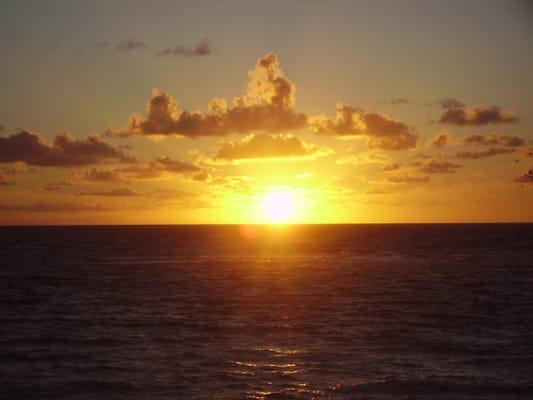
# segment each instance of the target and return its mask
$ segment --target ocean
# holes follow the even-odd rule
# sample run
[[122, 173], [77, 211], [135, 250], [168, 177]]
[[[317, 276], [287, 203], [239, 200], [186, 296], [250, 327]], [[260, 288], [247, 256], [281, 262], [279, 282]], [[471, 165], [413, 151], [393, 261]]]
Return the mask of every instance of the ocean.
[[498, 399], [533, 399], [533, 224], [442, 224], [424, 225], [193, 226], [7, 227], [0, 228], [0, 399]]

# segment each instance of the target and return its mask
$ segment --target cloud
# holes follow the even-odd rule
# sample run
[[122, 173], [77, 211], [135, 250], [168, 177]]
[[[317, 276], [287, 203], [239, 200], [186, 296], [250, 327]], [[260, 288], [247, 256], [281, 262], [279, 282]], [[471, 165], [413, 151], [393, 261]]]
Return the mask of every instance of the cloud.
[[533, 168], [530, 168], [525, 174], [520, 176], [513, 179], [513, 182], [517, 183], [526, 184], [533, 184]]
[[439, 101], [439, 103], [442, 109], [447, 109], [460, 108], [465, 106], [465, 104], [454, 98], [444, 98]]
[[444, 160], [426, 159], [412, 161], [407, 165], [412, 168], [413, 168], [422, 173], [429, 174], [455, 174], [457, 169], [462, 168], [462, 165], [449, 161]]
[[503, 147], [491, 147], [487, 149], [480, 151], [463, 151], [457, 152], [456, 157], [460, 159], [480, 159], [489, 157], [499, 155], [514, 153], [516, 150], [515, 148]]
[[153, 89], [153, 97], [147, 102], [147, 116], [132, 115], [127, 126], [117, 131], [108, 128], [105, 134], [123, 137], [133, 135], [174, 135], [188, 137], [211, 136], [221, 136], [233, 133], [249, 133], [250, 131], [279, 132], [303, 127], [306, 122], [306, 115], [294, 112], [296, 86], [286, 78], [280, 68], [277, 55], [270, 53], [259, 59], [254, 69], [249, 72], [249, 81], [247, 90], [245, 94], [234, 98], [231, 107], [223, 99], [215, 98], [208, 103], [207, 111], [195, 111], [179, 110], [176, 102], [170, 95], [159, 89]]
[[72, 183], [67, 181], [60, 181], [56, 182], [51, 182], [47, 183], [43, 186], [43, 190], [48, 191], [56, 191], [61, 190], [64, 188], [72, 185]]
[[462, 138], [461, 141], [463, 144], [470, 145], [474, 145], [493, 146], [500, 145], [508, 147], [519, 147], [525, 145], [525, 140], [518, 136], [512, 136], [500, 135], [493, 133], [489, 135], [472, 135]]
[[188, 56], [205, 56], [211, 54], [211, 49], [208, 40], [205, 38], [200, 41], [198, 45], [192, 47], [188, 46], [178, 45], [173, 48], [167, 48], [156, 53], [158, 55]]
[[193, 164], [178, 160], [172, 159], [166, 156], [162, 156], [160, 157], [145, 163], [139, 163], [124, 167], [115, 169], [116, 172], [129, 178], [142, 179], [152, 179], [160, 177], [165, 173], [185, 174], [194, 173], [200, 173], [204, 171], [201, 168]]
[[459, 126], [481, 126], [491, 124], [516, 123], [520, 120], [512, 110], [502, 110], [496, 106], [489, 107], [487, 106], [475, 106], [469, 107], [465, 106], [448, 108], [441, 116], [439, 122], [443, 124], [447, 124]]
[[140, 194], [128, 188], [116, 188], [118, 189], [113, 189], [108, 191], [92, 192], [83, 192], [77, 193], [77, 195], [84, 196], [98, 196], [121, 197], [132, 197], [137, 196]]
[[195, 174], [193, 179], [197, 180], [208, 179], [202, 176], [196, 176], [205, 172], [202, 168], [190, 163], [178, 160], [172, 159], [166, 156], [162, 156], [150, 161], [142, 163], [133, 163], [124, 167], [109, 169], [103, 169], [93, 168], [85, 172], [79, 179], [91, 182], [117, 182], [126, 181], [132, 179], [153, 179], [158, 178], [166, 173], [183, 174]]
[[367, 195], [381, 195], [388, 194], [390, 193], [382, 189], [378, 188], [373, 188], [368, 190], [364, 193]]
[[341, 165], [344, 164], [385, 164], [391, 162], [391, 158], [387, 155], [383, 153], [378, 151], [374, 150], [356, 154], [346, 154], [341, 157], [337, 158], [336, 163]]
[[118, 43], [115, 47], [117, 51], [130, 51], [135, 49], [146, 48], [147, 48], [147, 45], [143, 42], [139, 40], [131, 39], [124, 39], [124, 40]]
[[95, 164], [105, 162], [114, 162], [129, 163], [134, 162], [135, 158], [114, 147], [94, 134], [83, 139], [76, 139], [65, 131], [57, 135], [51, 144], [39, 135], [25, 131], [20, 132], [6, 137], [0, 137], [0, 163], [24, 162], [30, 165], [68, 167]]
[[122, 181], [122, 177], [120, 173], [116, 169], [110, 170], [104, 170], [93, 168], [84, 173], [81, 179], [85, 181], [94, 182], [118, 182]]
[[438, 133], [430, 139], [430, 145], [433, 147], [440, 148], [445, 147], [448, 143], [450, 139], [450, 135], [446, 132], [441, 132], [439, 133]]
[[394, 162], [386, 165], [382, 168], [382, 170], [387, 172], [399, 170], [401, 168], [400, 164]]
[[9, 186], [14, 185], [14, 182], [9, 180], [2, 174], [0, 174], [0, 186]]
[[24, 213], [31, 212], [45, 212], [60, 213], [67, 212], [65, 213], [94, 211], [109, 211], [110, 209], [106, 207], [98, 205], [92, 205], [72, 203], [55, 203], [38, 202], [30, 204], [18, 204], [10, 205], [0, 204], [0, 212], [20, 212]]
[[384, 150], [402, 150], [415, 147], [418, 138], [416, 134], [412, 133], [407, 125], [401, 122], [392, 119], [382, 114], [367, 109], [355, 108], [347, 105], [337, 104], [336, 118], [330, 118], [324, 115], [313, 116], [309, 118], [309, 126], [311, 130], [319, 134], [339, 136], [359, 136], [363, 135], [368, 137], [368, 145], [372, 148], [378, 148]]
[[322, 148], [311, 144], [307, 144], [297, 137], [289, 134], [268, 134], [251, 134], [237, 142], [227, 141], [220, 144], [214, 157], [215, 160], [248, 160], [273, 159], [312, 158], [327, 155], [333, 153], [333, 150], [326, 148]]
[[422, 184], [429, 183], [430, 181], [430, 177], [428, 176], [410, 176], [404, 175], [406, 176], [392, 176], [388, 178], [388, 181], [392, 183], [397, 183], [416, 184]]
[[378, 101], [379, 104], [397, 105], [408, 104], [412, 101], [404, 97], [395, 97], [391, 98], [388, 98]]

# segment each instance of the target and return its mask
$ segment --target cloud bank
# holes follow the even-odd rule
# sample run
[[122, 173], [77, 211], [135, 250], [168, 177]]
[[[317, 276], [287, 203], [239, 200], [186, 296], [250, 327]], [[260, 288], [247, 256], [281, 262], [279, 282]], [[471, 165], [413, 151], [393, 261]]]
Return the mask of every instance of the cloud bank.
[[258, 131], [279, 132], [303, 127], [306, 122], [306, 115], [294, 111], [296, 86], [286, 78], [279, 66], [279, 62], [276, 54], [270, 53], [259, 59], [254, 69], [249, 72], [249, 81], [247, 90], [244, 95], [235, 97], [230, 107], [224, 99], [214, 98], [208, 104], [207, 111], [190, 111], [178, 109], [177, 101], [165, 92], [157, 88], [153, 90], [153, 96], [148, 102], [146, 116], [132, 115], [128, 124], [123, 128], [116, 131], [108, 129], [106, 134], [124, 137], [132, 135], [173, 135], [193, 138], [201, 136], [222, 136], [232, 133], [247, 133], [251, 131]]
[[324, 115], [313, 116], [309, 118], [309, 125], [311, 130], [319, 134], [323, 134], [337, 136], [367, 136], [369, 147], [385, 150], [404, 150], [416, 147], [418, 136], [411, 131], [407, 125], [374, 111], [360, 108], [355, 108], [348, 105], [338, 104], [335, 118], [330, 118]]
[[23, 162], [30, 165], [43, 166], [69, 167], [112, 162], [129, 163], [134, 162], [135, 158], [127, 154], [95, 135], [89, 136], [83, 139], [76, 139], [66, 132], [59, 133], [50, 144], [41, 136], [24, 130], [7, 137], [0, 137], [0, 163]]

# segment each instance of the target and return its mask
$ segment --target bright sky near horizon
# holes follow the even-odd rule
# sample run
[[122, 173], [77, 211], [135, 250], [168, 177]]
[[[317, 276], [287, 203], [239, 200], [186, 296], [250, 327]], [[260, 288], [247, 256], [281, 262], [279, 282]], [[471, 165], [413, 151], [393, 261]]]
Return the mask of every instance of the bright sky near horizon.
[[312, 223], [533, 221], [533, 171], [528, 175], [533, 159], [533, 6], [527, 1], [189, 1], [51, 1], [3, 1], [0, 5], [0, 127], [0, 224], [237, 223], [301, 222]]

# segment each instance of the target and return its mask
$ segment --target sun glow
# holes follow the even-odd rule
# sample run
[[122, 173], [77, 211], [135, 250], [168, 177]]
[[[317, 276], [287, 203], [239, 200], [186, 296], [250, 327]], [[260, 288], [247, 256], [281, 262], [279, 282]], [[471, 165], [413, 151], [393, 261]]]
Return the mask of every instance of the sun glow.
[[291, 193], [278, 191], [269, 193], [264, 197], [263, 204], [263, 212], [264, 216], [269, 223], [285, 223], [292, 219], [293, 215], [293, 201]]

